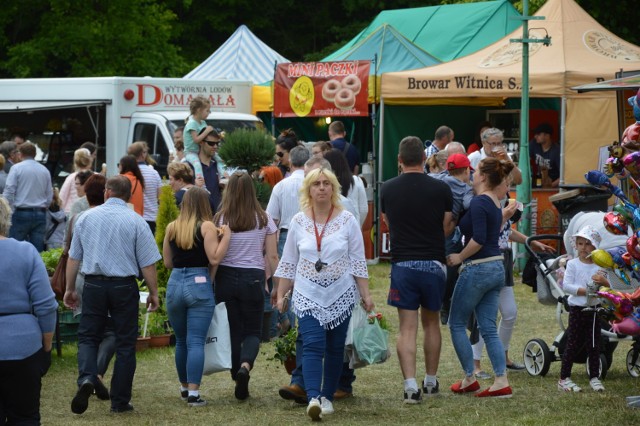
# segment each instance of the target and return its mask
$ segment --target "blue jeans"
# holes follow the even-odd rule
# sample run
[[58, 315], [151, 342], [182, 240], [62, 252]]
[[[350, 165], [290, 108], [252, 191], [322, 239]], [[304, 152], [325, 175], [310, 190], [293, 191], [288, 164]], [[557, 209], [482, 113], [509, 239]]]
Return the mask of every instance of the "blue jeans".
[[[297, 385], [304, 390], [305, 386], [302, 367], [303, 353], [303, 347], [302, 334], [298, 333], [296, 341], [296, 368], [293, 370], [290, 383], [292, 385]], [[349, 368], [349, 362], [344, 362], [342, 366], [342, 371], [339, 380], [337, 388], [348, 393], [353, 393], [353, 388], [352, 384], [356, 379], [354, 369]]]
[[44, 251], [44, 244], [46, 229], [46, 211], [37, 209], [27, 210], [21, 210], [17, 207], [12, 216], [12, 225], [10, 229], [9, 237], [21, 241], [27, 241], [34, 245], [38, 252]]
[[116, 336], [116, 357], [110, 391], [112, 408], [121, 408], [129, 403], [131, 399], [133, 378], [136, 370], [136, 361], [135, 350], [138, 331], [138, 314], [139, 292], [135, 278], [125, 278], [117, 280], [103, 280], [86, 276], [82, 298], [82, 313], [78, 329], [78, 368], [79, 372], [78, 386], [86, 380], [96, 383], [98, 371], [98, 357], [99, 347], [104, 337], [106, 325], [110, 314]]
[[167, 286], [166, 304], [168, 316], [175, 333], [176, 339], [175, 362], [180, 383], [200, 384], [202, 379], [204, 360], [204, 347], [207, 333], [213, 316], [215, 305], [213, 289], [208, 269], [204, 267], [195, 268], [173, 268]]
[[506, 362], [504, 348], [498, 335], [496, 323], [500, 290], [504, 285], [504, 266], [501, 260], [484, 263], [466, 266], [460, 274], [453, 293], [449, 315], [449, 326], [453, 344], [462, 367], [467, 377], [472, 376], [474, 370], [472, 346], [466, 333], [466, 326], [471, 314], [475, 313], [481, 334], [486, 344], [487, 352], [491, 361], [495, 376], [505, 376]]
[[286, 240], [288, 232], [288, 230], [283, 228], [281, 228], [279, 234], [278, 244], [277, 248], [279, 256], [281, 257]]
[[312, 315], [308, 314], [299, 318], [299, 332], [302, 336], [303, 344], [302, 366], [306, 393], [308, 400], [322, 396], [332, 401], [342, 372], [345, 341], [350, 318], [345, 319], [340, 325], [332, 329], [325, 329]]

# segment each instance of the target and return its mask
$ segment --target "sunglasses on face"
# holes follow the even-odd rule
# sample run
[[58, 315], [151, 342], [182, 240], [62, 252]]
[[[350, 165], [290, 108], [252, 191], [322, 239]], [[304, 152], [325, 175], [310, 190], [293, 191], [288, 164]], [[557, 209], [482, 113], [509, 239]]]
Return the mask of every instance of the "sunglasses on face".
[[284, 152], [276, 152], [276, 155], [280, 158], [282, 158], [284, 156]]
[[221, 141], [205, 141], [208, 145], [213, 147], [214, 146], [219, 146], [220, 142]]

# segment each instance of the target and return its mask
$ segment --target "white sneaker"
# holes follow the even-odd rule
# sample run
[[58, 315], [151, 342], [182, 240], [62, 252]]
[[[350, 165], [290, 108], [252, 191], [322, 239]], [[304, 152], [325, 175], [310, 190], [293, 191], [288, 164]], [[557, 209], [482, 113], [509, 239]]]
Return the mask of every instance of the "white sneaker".
[[408, 389], [404, 391], [404, 403], [407, 404], [416, 404], [420, 403], [422, 399], [421, 392], [420, 390], [410, 389]]
[[322, 416], [322, 409], [320, 401], [316, 398], [312, 398], [309, 402], [308, 407], [307, 405], [306, 413], [313, 421], [317, 421], [321, 420]]
[[324, 415], [330, 415], [334, 413], [335, 411], [332, 402], [325, 397], [320, 397], [321, 403], [321, 414]]
[[593, 390], [597, 392], [601, 392], [605, 390], [604, 386], [598, 378], [592, 378], [590, 381], [590, 385]]
[[581, 392], [581, 388], [574, 383], [570, 378], [567, 378], [562, 380], [562, 379], [558, 381], [558, 386], [557, 384], [558, 390], [559, 390], [567, 392]]

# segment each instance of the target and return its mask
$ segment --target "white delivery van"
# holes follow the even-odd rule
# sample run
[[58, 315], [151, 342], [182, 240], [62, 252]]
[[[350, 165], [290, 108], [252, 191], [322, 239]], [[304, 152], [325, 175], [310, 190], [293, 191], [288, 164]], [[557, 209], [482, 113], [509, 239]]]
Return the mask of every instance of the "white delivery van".
[[117, 163], [132, 142], [142, 140], [147, 142], [160, 172], [164, 177], [169, 155], [174, 152], [172, 136], [175, 129], [184, 125], [189, 113], [189, 103], [194, 96], [202, 95], [211, 101], [211, 114], [206, 121], [214, 127], [229, 132], [236, 128], [264, 128], [263, 123], [255, 116], [250, 114], [252, 83], [240, 81], [208, 81], [184, 79], [121, 77], [99, 77], [93, 78], [0, 79], [0, 143], [16, 133], [23, 134], [45, 152], [42, 161], [51, 172], [55, 182], [60, 184], [66, 174], [72, 171], [73, 152], [84, 142], [94, 142], [98, 147], [97, 170], [106, 162], [108, 176], [117, 174]]

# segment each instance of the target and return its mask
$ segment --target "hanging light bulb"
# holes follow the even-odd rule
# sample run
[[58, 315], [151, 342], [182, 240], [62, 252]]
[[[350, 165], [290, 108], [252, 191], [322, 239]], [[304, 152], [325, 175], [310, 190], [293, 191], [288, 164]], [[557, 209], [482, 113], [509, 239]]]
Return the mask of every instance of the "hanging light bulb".
[[332, 121], [331, 117], [327, 117], [325, 118], [325, 122], [328, 126]]

